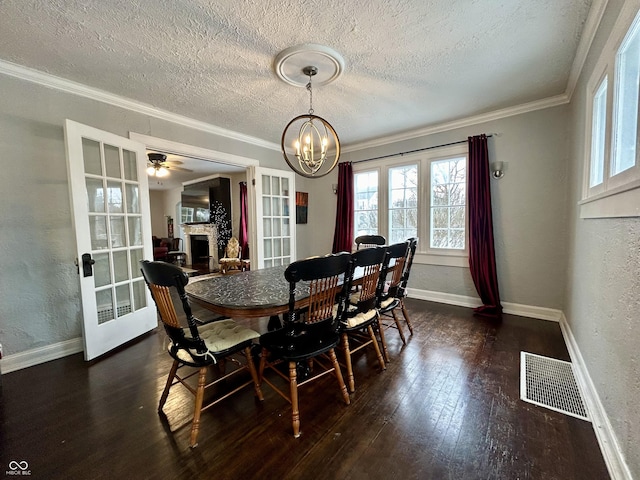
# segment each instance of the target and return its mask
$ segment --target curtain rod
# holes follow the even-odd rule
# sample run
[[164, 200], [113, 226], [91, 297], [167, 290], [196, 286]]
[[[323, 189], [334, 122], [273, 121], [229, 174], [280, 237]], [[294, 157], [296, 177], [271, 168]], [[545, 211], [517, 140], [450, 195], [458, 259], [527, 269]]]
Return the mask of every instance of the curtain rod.
[[[408, 154], [439, 148], [449, 146], [466, 143], [469, 139], [444, 144], [436, 145], [408, 151], [391, 154], [376, 157], [354, 161], [350, 162], [353, 164], [375, 160], [387, 158], [397, 156], [402, 156]], [[488, 138], [498, 135], [497, 134], [492, 133], [485, 136]]]

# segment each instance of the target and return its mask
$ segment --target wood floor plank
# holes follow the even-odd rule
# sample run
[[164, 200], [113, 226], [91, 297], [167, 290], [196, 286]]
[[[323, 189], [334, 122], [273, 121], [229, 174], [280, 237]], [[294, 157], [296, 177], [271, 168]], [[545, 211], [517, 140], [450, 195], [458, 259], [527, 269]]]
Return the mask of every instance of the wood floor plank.
[[[163, 330], [156, 331], [93, 363], [85, 363], [80, 354], [4, 375], [0, 395], [0, 461], [6, 470], [10, 461], [27, 461], [33, 478], [245, 479], [249, 478], [316, 479], [581, 479], [609, 479], [591, 423], [523, 402], [519, 398], [519, 360], [521, 350], [569, 361], [558, 323], [505, 315], [501, 323], [475, 317], [469, 309], [409, 299], [407, 305], [416, 333], [403, 346], [397, 331], [390, 329], [385, 332], [392, 361], [382, 372], [374, 355], [366, 349], [354, 357], [356, 389], [350, 406], [344, 405], [334, 379], [329, 376], [300, 389], [302, 437], [292, 438], [290, 405], [267, 386], [263, 384], [264, 402], [259, 402], [249, 388], [215, 406], [202, 414], [198, 448], [188, 448], [193, 397], [178, 386], [172, 389], [163, 415], [158, 415], [157, 406], [171, 363]], [[266, 321], [250, 323], [253, 328], [265, 329]]]

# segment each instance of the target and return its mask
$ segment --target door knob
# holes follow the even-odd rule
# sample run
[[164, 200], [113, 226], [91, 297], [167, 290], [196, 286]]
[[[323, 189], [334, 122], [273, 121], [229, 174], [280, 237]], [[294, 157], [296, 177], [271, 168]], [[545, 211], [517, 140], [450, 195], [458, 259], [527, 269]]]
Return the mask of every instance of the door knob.
[[93, 274], [93, 270], [92, 266], [95, 264], [95, 260], [91, 258], [91, 254], [87, 253], [86, 253], [82, 255], [83, 276], [85, 277], [92, 276]]

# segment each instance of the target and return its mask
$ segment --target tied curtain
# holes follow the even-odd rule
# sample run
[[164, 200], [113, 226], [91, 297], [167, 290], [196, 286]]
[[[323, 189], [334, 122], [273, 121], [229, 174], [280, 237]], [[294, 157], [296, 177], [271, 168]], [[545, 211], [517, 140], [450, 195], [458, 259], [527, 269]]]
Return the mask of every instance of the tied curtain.
[[353, 240], [354, 197], [354, 182], [353, 171], [351, 162], [343, 162], [338, 165], [339, 169], [338, 181], [336, 218], [332, 251], [334, 253], [345, 251], [349, 252], [352, 250]]
[[239, 242], [241, 253], [241, 257], [239, 258], [245, 259], [249, 258], [248, 243], [248, 216], [247, 193], [247, 182], [239, 182], [240, 190], [240, 212], [239, 235]]
[[483, 305], [474, 310], [476, 314], [500, 319], [502, 312], [502, 306], [500, 302], [496, 266], [493, 230], [490, 183], [490, 169], [486, 134], [468, 137], [469, 159], [468, 186], [469, 220], [469, 263], [472, 278]]

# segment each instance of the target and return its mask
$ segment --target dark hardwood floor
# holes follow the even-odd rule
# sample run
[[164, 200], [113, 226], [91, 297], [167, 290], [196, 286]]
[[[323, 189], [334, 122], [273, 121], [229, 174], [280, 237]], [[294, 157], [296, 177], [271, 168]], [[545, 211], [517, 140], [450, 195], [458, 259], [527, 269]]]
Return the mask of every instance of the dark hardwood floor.
[[[86, 364], [80, 354], [4, 375], [0, 395], [0, 474], [13, 462], [27, 461], [32, 478], [57, 479], [174, 479], [178, 478], [253, 479], [605, 479], [609, 476], [590, 423], [524, 402], [519, 399], [519, 356], [521, 350], [565, 360], [570, 360], [557, 323], [505, 315], [502, 324], [474, 317], [469, 309], [409, 299], [407, 303], [416, 331], [403, 348], [396, 330], [386, 330], [392, 363], [381, 373], [373, 351], [355, 359], [356, 390], [350, 406], [344, 405], [332, 376], [300, 389], [302, 437], [292, 437], [289, 404], [264, 384], [264, 403], [256, 402], [250, 388], [203, 413], [198, 448], [188, 448], [189, 425], [194, 397], [176, 385], [168, 398], [165, 418], [156, 412], [170, 364], [161, 329], [92, 364]], [[261, 329], [267, 324], [258, 321], [252, 327]]]

